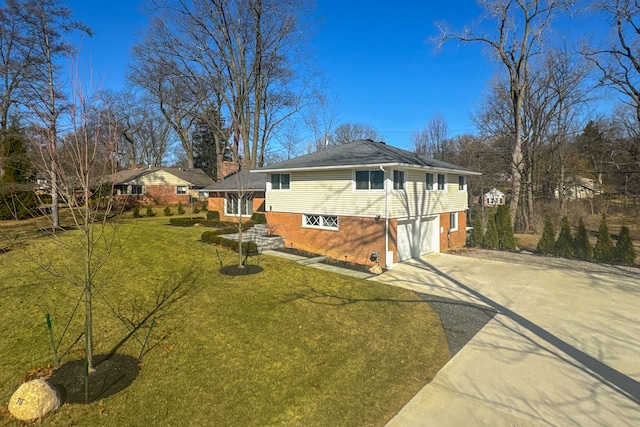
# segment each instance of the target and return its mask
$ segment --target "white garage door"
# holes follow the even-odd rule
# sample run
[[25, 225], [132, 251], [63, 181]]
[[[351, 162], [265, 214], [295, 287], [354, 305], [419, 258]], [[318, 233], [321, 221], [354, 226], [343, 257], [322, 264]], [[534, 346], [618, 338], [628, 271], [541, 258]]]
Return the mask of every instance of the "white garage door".
[[412, 258], [416, 258], [427, 253], [439, 251], [439, 217], [435, 216], [415, 219], [398, 220], [397, 241], [398, 261], [404, 261]]

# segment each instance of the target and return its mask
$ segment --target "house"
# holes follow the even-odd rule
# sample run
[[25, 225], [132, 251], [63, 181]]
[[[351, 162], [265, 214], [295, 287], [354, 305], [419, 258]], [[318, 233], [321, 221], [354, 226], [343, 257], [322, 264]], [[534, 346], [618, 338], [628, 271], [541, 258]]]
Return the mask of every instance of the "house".
[[[578, 176], [571, 182], [567, 182], [564, 187], [563, 196], [569, 200], [574, 200], [589, 199], [603, 192], [601, 186], [593, 179]], [[559, 187], [555, 187], [554, 192], [555, 198], [559, 200], [560, 194]]]
[[437, 252], [465, 245], [466, 211], [468, 207], [467, 180], [469, 176], [479, 174], [457, 166], [371, 140], [359, 140], [346, 144], [337, 146], [251, 171], [267, 174], [265, 201], [265, 211], [270, 230], [285, 238], [286, 246], [330, 256], [335, 259], [364, 264], [378, 261], [382, 266], [389, 267], [399, 262], [431, 252]]
[[200, 191], [208, 193], [208, 211], [219, 211], [221, 221], [226, 221], [237, 220], [238, 217], [249, 219], [254, 212], [264, 212], [265, 200], [265, 194], [267, 175], [266, 173], [251, 173], [246, 170], [242, 170], [233, 172], [220, 181], [208, 186]]
[[483, 195], [483, 205], [489, 207], [503, 205], [505, 204], [505, 194], [499, 190], [494, 187]]
[[126, 196], [156, 205], [175, 204], [181, 203], [186, 204], [199, 196], [198, 191], [214, 183], [213, 179], [206, 175], [202, 170], [171, 167], [148, 167], [140, 166], [118, 172], [113, 176], [117, 196]]

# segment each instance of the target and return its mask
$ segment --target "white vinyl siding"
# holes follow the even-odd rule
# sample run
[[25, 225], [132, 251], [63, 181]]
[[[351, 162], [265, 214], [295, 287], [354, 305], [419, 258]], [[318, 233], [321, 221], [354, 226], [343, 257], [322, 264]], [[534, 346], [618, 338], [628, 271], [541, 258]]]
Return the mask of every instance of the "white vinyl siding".
[[136, 181], [137, 184], [149, 186], [164, 186], [168, 185], [179, 186], [188, 186], [191, 184], [184, 180], [179, 178], [174, 175], [161, 170], [152, 173], [141, 177]]
[[[291, 191], [266, 191], [266, 210], [291, 213], [344, 216], [385, 216], [385, 190], [366, 191], [355, 189], [355, 170], [326, 170], [325, 171], [291, 172]], [[445, 191], [425, 191], [426, 182], [424, 169], [410, 169], [404, 171], [405, 191], [393, 191], [393, 168], [388, 168], [385, 173], [385, 182], [388, 187], [389, 218], [399, 218], [454, 211], [464, 211], [467, 207], [467, 194], [458, 190], [458, 175], [446, 175]], [[433, 174], [437, 181], [437, 171]]]

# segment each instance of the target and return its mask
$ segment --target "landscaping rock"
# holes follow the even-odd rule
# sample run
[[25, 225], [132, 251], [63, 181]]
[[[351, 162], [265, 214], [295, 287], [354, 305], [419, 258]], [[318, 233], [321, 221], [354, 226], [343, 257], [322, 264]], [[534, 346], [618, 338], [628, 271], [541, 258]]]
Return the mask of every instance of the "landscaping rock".
[[378, 265], [374, 265], [369, 269], [369, 273], [370, 272], [373, 274], [379, 275], [380, 274], [383, 272], [382, 268]]
[[60, 397], [57, 390], [46, 381], [42, 379], [36, 379], [22, 384], [11, 397], [8, 407], [9, 411], [15, 418], [25, 421], [30, 421], [38, 419], [49, 413], [58, 409], [61, 403]]

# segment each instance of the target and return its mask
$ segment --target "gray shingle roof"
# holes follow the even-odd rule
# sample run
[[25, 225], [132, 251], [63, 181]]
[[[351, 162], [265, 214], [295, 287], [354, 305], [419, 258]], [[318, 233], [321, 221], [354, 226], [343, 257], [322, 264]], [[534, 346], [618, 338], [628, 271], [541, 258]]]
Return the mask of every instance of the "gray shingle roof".
[[461, 172], [471, 174], [477, 174], [468, 169], [412, 152], [388, 145], [382, 142], [376, 142], [369, 140], [357, 140], [346, 144], [330, 147], [324, 150], [309, 154], [260, 168], [255, 171], [280, 171], [306, 169], [315, 169], [353, 167], [385, 165], [401, 165], [423, 167]]
[[224, 178], [224, 179], [206, 187], [204, 191], [236, 191], [240, 190], [249, 191], [263, 191], [266, 189], [267, 173], [251, 173], [247, 170], [241, 170], [243, 171], [233, 173]]
[[165, 167], [151, 167], [147, 168], [143, 168], [131, 169], [120, 171], [115, 174], [115, 184], [125, 184], [131, 181], [152, 173], [162, 170], [190, 183], [192, 185], [196, 187], [204, 187], [215, 182], [212, 178], [205, 174], [202, 170], [197, 168], [189, 169]]

